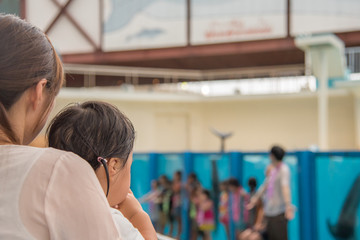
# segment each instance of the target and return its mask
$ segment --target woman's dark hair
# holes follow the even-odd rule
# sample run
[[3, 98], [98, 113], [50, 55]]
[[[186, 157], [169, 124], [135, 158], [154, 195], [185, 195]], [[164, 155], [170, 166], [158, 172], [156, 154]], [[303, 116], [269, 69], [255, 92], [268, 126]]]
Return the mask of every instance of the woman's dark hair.
[[257, 186], [257, 182], [255, 178], [253, 177], [252, 177], [248, 179], [248, 186], [249, 186], [251, 191], [254, 191], [255, 190]]
[[284, 156], [285, 156], [285, 150], [279, 146], [276, 146], [276, 145], [272, 147], [270, 151], [270, 155], [271, 154], [275, 157], [277, 161], [282, 161]]
[[46, 89], [48, 89], [49, 95], [49, 104], [47, 110], [45, 108], [44, 117], [49, 110], [55, 97], [59, 91], [63, 81], [63, 69], [62, 64], [51, 43], [47, 36], [41, 30], [27, 22], [13, 15], [0, 14], [0, 107], [0, 127], [12, 143], [21, 145], [20, 141], [13, 131], [7, 112], [26, 90], [36, 85], [42, 79], [47, 79]]
[[89, 162], [95, 171], [100, 165], [97, 157], [107, 158], [118, 158], [122, 160], [122, 167], [124, 167], [133, 148], [135, 136], [135, 130], [130, 120], [115, 107], [105, 102], [90, 101], [80, 104], [78, 104], [67, 107], [54, 118], [47, 129], [48, 142], [50, 147], [73, 152]]

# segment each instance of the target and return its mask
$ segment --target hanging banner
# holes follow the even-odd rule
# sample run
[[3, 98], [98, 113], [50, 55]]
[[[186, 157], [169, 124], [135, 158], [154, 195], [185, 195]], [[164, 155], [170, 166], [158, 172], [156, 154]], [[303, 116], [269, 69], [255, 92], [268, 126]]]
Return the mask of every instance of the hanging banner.
[[279, 38], [286, 36], [286, 1], [284, 0], [232, 0], [192, 0], [191, 9], [191, 44], [205, 44], [227, 42], [255, 40], [260, 39]]
[[133, 49], [158, 48], [176, 46], [182, 46], [186, 44], [186, 0], [106, 0], [104, 8], [104, 51], [112, 51]]

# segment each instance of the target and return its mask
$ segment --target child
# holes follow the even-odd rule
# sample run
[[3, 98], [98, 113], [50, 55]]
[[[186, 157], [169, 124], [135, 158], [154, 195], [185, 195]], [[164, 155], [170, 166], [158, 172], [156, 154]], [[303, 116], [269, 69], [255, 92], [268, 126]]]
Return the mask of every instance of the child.
[[115, 107], [109, 104], [102, 102], [93, 101], [75, 105], [66, 108], [53, 119], [48, 129], [48, 136], [49, 146], [63, 150], [70, 151], [75, 153], [87, 161], [93, 168], [102, 188], [106, 194], [110, 206], [115, 207], [121, 211], [111, 209], [112, 214], [119, 231], [121, 239], [156, 239], [156, 233], [152, 225], [149, 217], [142, 209], [140, 204], [135, 198], [130, 190], [130, 170], [132, 162], [132, 153], [135, 135], [135, 131], [131, 121]]
[[196, 218], [199, 229], [202, 232], [204, 240], [210, 240], [211, 238], [211, 231], [214, 230], [215, 226], [214, 219], [214, 207], [213, 202], [210, 197], [210, 193], [209, 191], [205, 189], [201, 189], [198, 193], [198, 201], [197, 214]]
[[234, 222], [236, 231], [236, 235], [237, 237], [247, 228], [248, 218], [248, 211], [245, 207], [248, 203], [249, 198], [247, 193], [246, 192], [239, 183], [237, 179], [233, 178], [232, 178], [228, 181], [229, 185], [229, 189], [231, 193], [231, 205], [232, 219]]
[[160, 224], [159, 222], [160, 227], [160, 231], [163, 235], [164, 233], [166, 224], [169, 222], [171, 225], [173, 221], [171, 214], [172, 202], [172, 195], [171, 182], [166, 175], [161, 175], [159, 179], [160, 186], [161, 190], [160, 197], [161, 202], [160, 203]]
[[159, 183], [156, 179], [151, 182], [151, 191], [146, 194], [140, 199], [140, 203], [147, 202], [149, 203], [149, 208], [150, 218], [152, 222], [155, 229], [155, 230], [159, 231], [159, 227], [160, 209], [160, 197], [161, 191], [159, 187]]
[[196, 220], [197, 213], [198, 197], [198, 193], [200, 189], [201, 191], [201, 187], [196, 187], [192, 189], [189, 195], [190, 200], [188, 212], [190, 223], [190, 234], [191, 240], [197, 240], [199, 231], [198, 224]]
[[[172, 203], [171, 214], [171, 218], [177, 222], [178, 228], [177, 235], [177, 239], [181, 239], [180, 238], [182, 231], [182, 220], [181, 216], [182, 212], [181, 213], [182, 205], [181, 203], [182, 199], [182, 194], [183, 186], [181, 180], [182, 182], [182, 172], [177, 170], [174, 174], [173, 178], [172, 187]], [[174, 235], [173, 234], [174, 226], [174, 221], [172, 221], [170, 227], [170, 236]]]
[[[260, 199], [255, 206], [251, 209], [249, 209], [248, 229], [247, 229], [240, 234], [239, 240], [261, 240], [265, 225], [264, 224], [264, 216], [263, 211], [262, 202]], [[257, 183], [256, 179], [254, 177], [250, 177], [248, 181], [248, 185], [250, 190], [249, 194], [250, 198], [251, 198], [256, 195], [256, 191]]]
[[221, 193], [220, 193], [219, 212], [219, 218], [220, 222], [224, 225], [226, 231], [227, 237], [227, 239], [230, 239], [230, 235], [229, 216], [229, 207], [228, 209], [229, 201], [228, 182], [226, 181], [224, 181], [220, 183], [220, 189]]

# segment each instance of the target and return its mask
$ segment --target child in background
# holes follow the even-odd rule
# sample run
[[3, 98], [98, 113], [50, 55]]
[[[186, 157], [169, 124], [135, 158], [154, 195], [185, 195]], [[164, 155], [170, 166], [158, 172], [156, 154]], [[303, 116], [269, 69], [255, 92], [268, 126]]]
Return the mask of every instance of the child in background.
[[[248, 186], [250, 191], [249, 194], [250, 200], [256, 193], [257, 182], [255, 178], [252, 177], [248, 179]], [[248, 224], [249, 222], [249, 227], [253, 227], [254, 226], [256, 221], [256, 217], [258, 209], [257, 207], [252, 208], [254, 209], [249, 210], [249, 219]]]
[[198, 204], [199, 198], [198, 193], [201, 189], [201, 187], [195, 187], [197, 188], [193, 188], [191, 193], [190, 194], [190, 202], [188, 214], [189, 214], [190, 224], [190, 234], [191, 240], [197, 240], [199, 231], [199, 229], [196, 217], [197, 215], [198, 209]]
[[110, 206], [115, 207], [119, 210], [111, 208], [114, 220], [119, 232], [121, 239], [157, 239], [156, 234], [149, 217], [142, 209], [140, 204], [133, 195], [130, 189], [130, 172], [132, 161], [132, 153], [135, 135], [135, 130], [130, 120], [115, 107], [104, 102], [92, 101], [67, 107], [54, 118], [48, 128], [48, 136], [49, 146], [59, 149], [73, 152], [81, 157], [91, 165], [105, 193]]
[[226, 181], [224, 181], [220, 183], [220, 188], [221, 194], [220, 192], [219, 211], [219, 218], [220, 222], [224, 225], [226, 231], [227, 237], [227, 239], [230, 239], [230, 231], [229, 220], [230, 222], [229, 213], [229, 197], [228, 182]]
[[150, 218], [156, 231], [159, 231], [160, 208], [160, 196], [161, 192], [159, 187], [159, 183], [156, 179], [151, 182], [151, 187], [152, 189], [140, 199], [140, 203], [148, 202], [149, 204], [149, 208]]
[[199, 229], [202, 232], [204, 240], [210, 240], [211, 238], [211, 231], [214, 230], [215, 226], [214, 211], [214, 206], [213, 202], [210, 197], [210, 193], [209, 191], [205, 189], [201, 189], [198, 193], [197, 215], [196, 218]]
[[235, 227], [235, 233], [237, 238], [248, 226], [248, 211], [246, 208], [247, 203], [248, 205], [249, 198], [247, 193], [246, 192], [239, 183], [237, 179], [233, 178], [230, 178], [228, 182], [229, 184], [229, 189], [231, 193], [231, 206], [232, 220], [234, 221]]
[[[261, 240], [262, 238], [262, 234], [265, 229], [264, 216], [263, 205], [261, 200], [259, 200], [255, 206], [251, 209], [249, 211], [249, 220], [248, 229], [247, 229], [240, 234], [239, 240]], [[257, 194], [256, 193], [257, 182], [255, 178], [251, 177], [248, 181], [248, 185], [250, 190], [249, 195], [250, 195], [250, 199]]]
[[[174, 174], [172, 186], [172, 204], [171, 213], [172, 217], [171, 218], [176, 221], [178, 225], [177, 238], [179, 240], [182, 232], [182, 222], [181, 213], [182, 215], [181, 208], [182, 210], [181, 198], [183, 186], [182, 185], [182, 172], [177, 170]], [[172, 221], [170, 227], [170, 234], [172, 237], [173, 233], [174, 225], [174, 221]]]
[[196, 240], [198, 235], [198, 228], [196, 220], [197, 209], [196, 205], [197, 203], [197, 195], [198, 189], [201, 189], [201, 185], [197, 178], [197, 175], [194, 173], [190, 173], [187, 179], [186, 186], [186, 191], [189, 201], [187, 205], [187, 210], [190, 222], [190, 239], [192, 240]]
[[193, 192], [193, 190], [198, 188], [202, 186], [201, 185], [198, 179], [197, 180], [197, 175], [194, 173], [190, 173], [188, 177], [186, 185], [186, 189], [189, 195]]
[[163, 175], [159, 178], [159, 182], [161, 187], [161, 192], [160, 197], [161, 201], [160, 206], [160, 231], [163, 235], [164, 233], [166, 224], [169, 223], [171, 224], [173, 220], [171, 215], [172, 201], [172, 195], [171, 182], [168, 178], [167, 176]]

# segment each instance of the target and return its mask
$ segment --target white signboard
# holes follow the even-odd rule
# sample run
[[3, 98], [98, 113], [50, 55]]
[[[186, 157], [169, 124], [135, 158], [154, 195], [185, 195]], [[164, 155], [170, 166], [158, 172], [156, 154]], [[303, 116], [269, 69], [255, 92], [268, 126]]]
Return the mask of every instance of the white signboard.
[[292, 8], [291, 29], [291, 35], [327, 32], [342, 32], [360, 30], [360, 1], [358, 0], [292, 0], [291, 4]]
[[104, 27], [104, 45], [103, 47], [105, 51], [112, 51], [132, 49], [157, 48], [161, 47], [182, 46], [186, 44], [186, 0], [105, 0]]
[[191, 44], [205, 44], [225, 42], [241, 41], [261, 39], [280, 38], [286, 36], [286, 0], [197, 0], [192, 0], [191, 11]]

